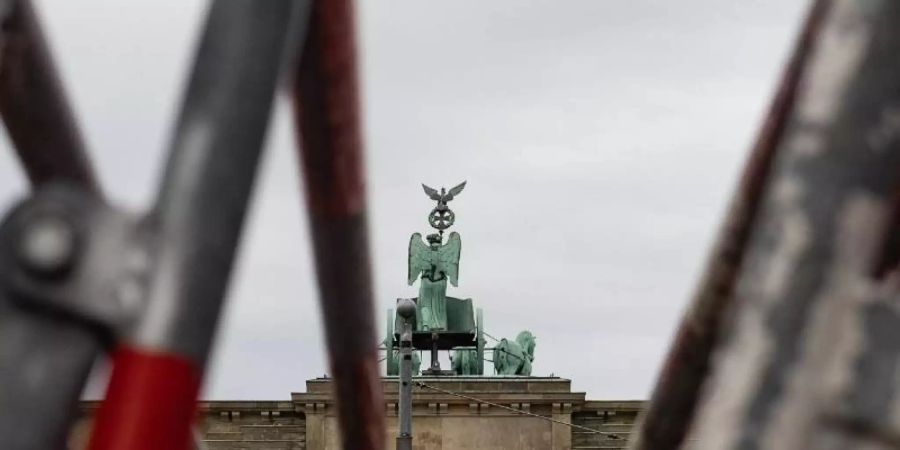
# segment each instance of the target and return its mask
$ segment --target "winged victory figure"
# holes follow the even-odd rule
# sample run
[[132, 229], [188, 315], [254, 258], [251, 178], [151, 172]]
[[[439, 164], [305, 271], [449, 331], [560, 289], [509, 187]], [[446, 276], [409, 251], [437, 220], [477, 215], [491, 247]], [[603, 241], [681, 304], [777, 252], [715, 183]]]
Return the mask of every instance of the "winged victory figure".
[[438, 234], [431, 234], [427, 236], [427, 244], [423, 241], [421, 233], [414, 233], [411, 237], [409, 247], [408, 274], [408, 284], [412, 285], [417, 278], [421, 279], [417, 306], [421, 319], [418, 328], [423, 331], [438, 330], [443, 330], [447, 329], [446, 293], [448, 280], [454, 286], [458, 285], [459, 262], [461, 249], [461, 241], [459, 233], [453, 232], [448, 235], [447, 244], [442, 244], [442, 236]]

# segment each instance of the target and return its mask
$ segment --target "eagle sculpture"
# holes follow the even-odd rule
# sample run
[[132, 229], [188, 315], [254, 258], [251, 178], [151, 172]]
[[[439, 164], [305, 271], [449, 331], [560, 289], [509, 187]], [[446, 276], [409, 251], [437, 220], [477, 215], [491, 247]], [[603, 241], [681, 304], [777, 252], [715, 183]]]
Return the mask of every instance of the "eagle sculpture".
[[424, 191], [431, 199], [437, 201], [438, 203], [437, 209], [447, 209], [447, 203], [454, 199], [454, 197], [460, 194], [463, 190], [466, 184], [466, 181], [463, 182], [447, 191], [444, 187], [441, 188], [440, 192], [424, 184], [422, 184]]

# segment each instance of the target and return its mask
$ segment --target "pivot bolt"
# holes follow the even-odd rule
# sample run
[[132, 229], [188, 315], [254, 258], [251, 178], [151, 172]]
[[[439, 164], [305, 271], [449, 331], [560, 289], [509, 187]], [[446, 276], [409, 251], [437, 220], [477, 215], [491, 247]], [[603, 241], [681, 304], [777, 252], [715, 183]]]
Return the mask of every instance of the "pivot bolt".
[[18, 255], [20, 263], [29, 271], [40, 276], [48, 276], [59, 275], [70, 267], [74, 261], [76, 248], [76, 233], [71, 224], [57, 215], [42, 214], [33, 218], [23, 227], [18, 244]]

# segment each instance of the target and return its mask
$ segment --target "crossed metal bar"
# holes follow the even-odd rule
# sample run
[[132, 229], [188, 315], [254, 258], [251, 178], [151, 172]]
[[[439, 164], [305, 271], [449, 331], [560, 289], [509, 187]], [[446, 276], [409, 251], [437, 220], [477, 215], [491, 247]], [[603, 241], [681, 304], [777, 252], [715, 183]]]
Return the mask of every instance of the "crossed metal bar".
[[671, 450], [687, 446], [709, 450], [783, 448], [787, 449], [900, 448], [900, 436], [889, 414], [897, 408], [898, 335], [900, 324], [892, 309], [900, 293], [898, 274], [900, 222], [900, 123], [897, 119], [900, 87], [900, 3], [889, 0], [815, 0], [780, 87], [754, 147], [700, 284], [681, 322], [648, 407], [630, 445], [631, 450]]
[[[0, 448], [15, 450], [63, 448], [82, 387], [94, 360], [105, 350], [114, 357], [111, 380], [91, 438], [90, 449], [176, 449], [190, 446], [194, 407], [232, 265], [278, 83], [287, 82], [294, 99], [299, 158], [303, 169], [332, 371], [336, 386], [344, 448], [381, 449], [386, 439], [379, 382], [366, 224], [353, 9], [349, 0], [220, 0], [212, 1], [169, 151], [169, 158], [155, 204], [148, 213], [135, 219], [106, 204], [30, 1], [9, 0], [0, 4], [3, 32], [0, 65], [0, 111], [35, 193], [10, 213], [0, 230], [0, 265], [9, 275], [0, 280]], [[339, 264], [352, 259], [364, 268], [351, 284], [339, 274]]]

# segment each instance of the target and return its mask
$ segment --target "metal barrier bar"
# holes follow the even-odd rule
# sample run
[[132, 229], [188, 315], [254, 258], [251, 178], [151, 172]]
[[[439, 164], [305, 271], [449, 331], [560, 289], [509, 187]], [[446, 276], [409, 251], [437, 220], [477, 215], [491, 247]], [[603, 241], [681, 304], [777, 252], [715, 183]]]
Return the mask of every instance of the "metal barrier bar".
[[[52, 234], [54, 230], [41, 229], [40, 223], [21, 223], [21, 217], [10, 214], [0, 234], [0, 265], [3, 275], [0, 280], [5, 289], [0, 295], [0, 435], [0, 448], [15, 450], [34, 450], [64, 447], [82, 389], [95, 358], [103, 349], [102, 337], [96, 330], [65, 317], [27, 308], [16, 300], [23, 276], [21, 244], [28, 234]], [[2, 26], [0, 57], [0, 113], [27, 177], [35, 188], [44, 187], [51, 183], [64, 183], [75, 187], [64, 196], [76, 200], [67, 205], [79, 211], [55, 211], [71, 219], [78, 217], [83, 209], [98, 202], [90, 197], [100, 195], [100, 188], [33, 6], [29, 0], [13, 0], [0, 3], [0, 19]], [[62, 280], [50, 277], [47, 288], [63, 284]], [[78, 259], [74, 251], [67, 258]]]
[[73, 183], [85, 190], [92, 191], [99, 194], [100, 190], [86, 148], [62, 86], [33, 7], [30, 0], [6, 1], [0, 8], [9, 8], [0, 12], [4, 17], [2, 27], [2, 50], [0, 54], [0, 111], [19, 158], [32, 184], [38, 187], [51, 180]]
[[319, 288], [331, 369], [335, 384], [344, 449], [371, 450], [383, 448], [387, 439], [378, 363], [376, 328], [373, 320], [374, 304], [366, 217], [363, 156], [360, 120], [353, 11], [351, 0], [316, 0], [313, 4], [310, 27], [293, 83], [296, 128], [299, 134], [301, 166], [303, 170]]
[[900, 361], [900, 316], [896, 307], [900, 291], [895, 253], [900, 201], [900, 137], [897, 107], [900, 95], [900, 3], [890, 0], [832, 0], [822, 18], [781, 139], [776, 142], [777, 152], [735, 284], [728, 326], [723, 328], [690, 435], [700, 449], [714, 450], [777, 448], [803, 449], [896, 448], [900, 439], [894, 413], [900, 405], [896, 376]]
[[[29, 314], [0, 307], [0, 380], [4, 383], [0, 387], [0, 448], [8, 450], [64, 449], [70, 427], [76, 417], [79, 398], [95, 358], [103, 349], [102, 343], [92, 331], [59, 318]], [[0, 303], [6, 303], [7, 299], [0, 299]]]
[[771, 167], [793, 108], [800, 79], [806, 68], [813, 43], [816, 38], [829, 1], [818, 0], [809, 12], [792, 57], [787, 66], [780, 85], [751, 152], [697, 290], [680, 323], [653, 392], [648, 408], [644, 413], [629, 447], [632, 450], [666, 450], [679, 448], [687, 433], [695, 412], [700, 390], [710, 371], [711, 353], [723, 324], [726, 312], [733, 302], [733, 292], [752, 227], [755, 222], [764, 189], [771, 176]]
[[[79, 397], [95, 359], [102, 351], [104, 345], [95, 331], [67, 318], [24, 309], [14, 302], [13, 295], [5, 288], [0, 294], [0, 448], [8, 450], [64, 449], [70, 426], [76, 416]], [[8, 283], [21, 269], [11, 256], [16, 255], [14, 236], [21, 234], [18, 223], [6, 223], [0, 234], [4, 238], [0, 246], [0, 272], [0, 285], [9, 288]]]
[[171, 147], [170, 157], [155, 208], [146, 218], [147, 244], [153, 265], [147, 288], [147, 308], [130, 337], [114, 352], [114, 366], [106, 401], [102, 404], [90, 446], [91, 450], [184, 448], [190, 443], [190, 430], [197, 394], [231, 270], [259, 160], [277, 83], [288, 58], [294, 54], [294, 37], [304, 3], [291, 0], [219, 0], [212, 3]]

